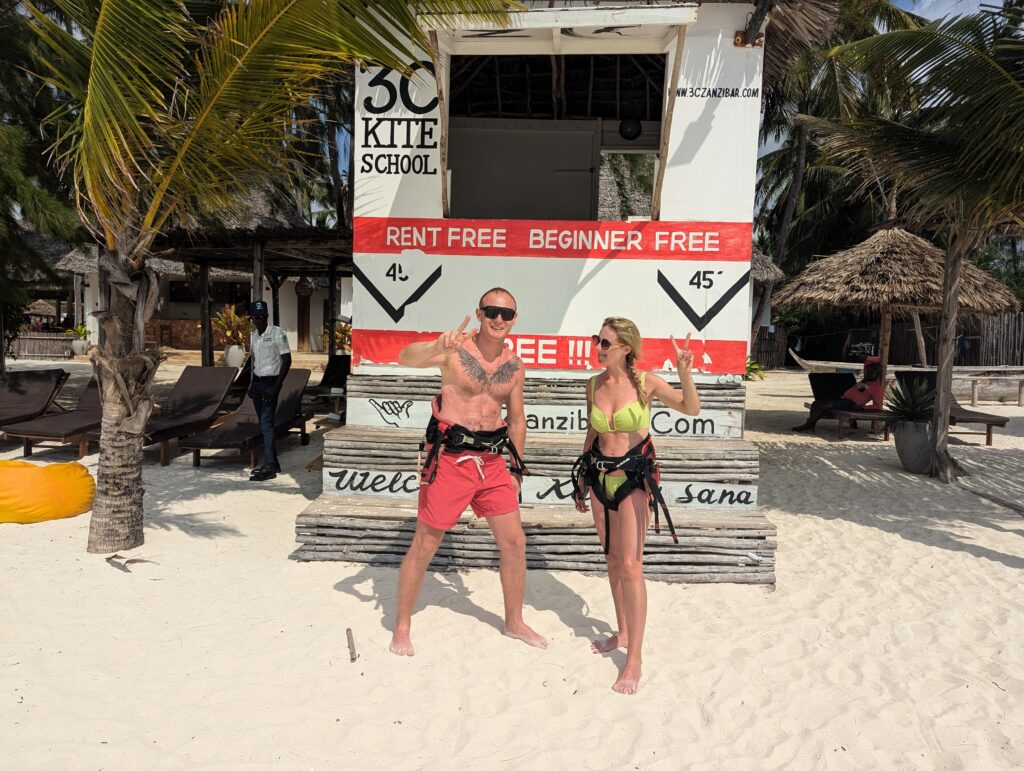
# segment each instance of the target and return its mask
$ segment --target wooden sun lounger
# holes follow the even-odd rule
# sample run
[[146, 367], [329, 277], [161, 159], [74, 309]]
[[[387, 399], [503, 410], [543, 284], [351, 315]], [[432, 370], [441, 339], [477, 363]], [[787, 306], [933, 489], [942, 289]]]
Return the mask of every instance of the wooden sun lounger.
[[69, 373], [60, 368], [9, 371], [5, 381], [0, 384], [0, 426], [29, 420], [44, 414], [49, 410], [61, 389], [69, 377]]
[[102, 407], [97, 381], [92, 378], [81, 396], [75, 409], [66, 412], [42, 415], [30, 420], [3, 425], [0, 429], [8, 438], [21, 439], [23, 443], [23, 457], [32, 456], [33, 443], [44, 442], [55, 442], [61, 444], [77, 444], [79, 459], [88, 454], [88, 433], [101, 427]]
[[[991, 446], [993, 442], [993, 431], [995, 427], [1006, 427], [1009, 417], [967, 409], [961, 406], [952, 394], [949, 421], [949, 425], [956, 426], [963, 424], [970, 424], [983, 425], [986, 445]], [[921, 371], [919, 372], [897, 372], [897, 378], [903, 389], [915, 380], [923, 380], [933, 392], [936, 386], [936, 372]], [[956, 432], [970, 434], [979, 435], [979, 432]]]
[[[257, 463], [257, 452], [262, 446], [262, 434], [260, 430], [258, 417], [251, 399], [245, 397], [239, 409], [220, 418], [216, 424], [205, 430], [179, 440], [179, 448], [193, 452], [193, 467], [199, 467], [201, 463], [201, 451], [206, 450], [237, 449], [242, 457], [248, 456], [250, 466], [255, 467]], [[280, 437], [295, 429], [299, 429], [302, 445], [308, 445], [309, 439], [305, 425], [312, 413], [302, 410], [302, 395], [311, 373], [309, 369], [293, 369], [288, 372], [282, 385], [275, 417], [275, 435]]]
[[[170, 462], [170, 441], [208, 427], [215, 421], [228, 389], [236, 375], [238, 369], [230, 367], [207, 367], [191, 365], [185, 367], [160, 409], [151, 416], [144, 430], [145, 445], [160, 444], [160, 466], [167, 466]], [[100, 437], [99, 431], [90, 431], [87, 435], [87, 441], [96, 442]]]

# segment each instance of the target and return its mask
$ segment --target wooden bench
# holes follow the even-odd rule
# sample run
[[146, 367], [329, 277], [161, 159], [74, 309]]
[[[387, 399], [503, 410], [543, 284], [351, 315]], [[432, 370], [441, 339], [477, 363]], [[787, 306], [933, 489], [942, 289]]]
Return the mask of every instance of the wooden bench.
[[1024, 375], [969, 375], [965, 376], [957, 376], [955, 379], [969, 381], [971, 388], [971, 406], [977, 406], [979, 398], [980, 387], [985, 384], [993, 382], [998, 383], [1005, 383], [1009, 384], [1016, 383], [1018, 388], [1017, 403], [1019, 407], [1024, 407]]
[[[679, 544], [673, 543], [663, 525], [661, 535], [650, 531], [645, 545], [645, 574], [651, 579], [670, 582], [774, 584], [776, 528], [759, 510], [725, 515], [717, 511], [693, 510], [674, 514]], [[324, 495], [311, 503], [296, 519], [296, 538], [299, 545], [291, 556], [298, 561], [342, 561], [381, 566], [399, 566], [415, 531], [416, 502], [399, 502], [390, 497]], [[523, 505], [521, 512], [526, 538], [526, 560], [529, 569], [564, 570], [604, 574], [605, 560], [591, 516], [568, 508]], [[467, 516], [447, 534], [431, 564], [433, 570], [498, 567], [498, 551], [486, 522]]]

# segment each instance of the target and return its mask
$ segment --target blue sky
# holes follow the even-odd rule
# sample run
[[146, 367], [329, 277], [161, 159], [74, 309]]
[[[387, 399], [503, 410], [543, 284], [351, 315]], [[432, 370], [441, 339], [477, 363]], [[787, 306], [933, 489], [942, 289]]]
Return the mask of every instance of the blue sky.
[[[963, 15], [975, 13], [981, 4], [978, 0], [916, 0], [897, 0], [897, 5], [929, 19], [934, 19], [947, 15]], [[993, 0], [987, 0], [988, 4], [995, 4]]]

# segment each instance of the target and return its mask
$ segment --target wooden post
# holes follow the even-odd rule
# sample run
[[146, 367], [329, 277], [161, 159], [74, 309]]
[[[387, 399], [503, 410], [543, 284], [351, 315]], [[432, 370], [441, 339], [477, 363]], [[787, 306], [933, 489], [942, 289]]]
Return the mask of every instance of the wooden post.
[[267, 279], [271, 289], [272, 315], [272, 324], [276, 326], [280, 326], [279, 300], [279, 290], [285, 276], [274, 274], [268, 274]]
[[62, 308], [62, 301], [58, 296], [55, 300], [55, 307], [56, 323], [58, 326], [62, 325], [62, 316], [61, 312]]
[[329, 263], [328, 274], [328, 303], [329, 315], [327, 327], [327, 331], [328, 339], [325, 347], [329, 358], [335, 354], [335, 338], [337, 318], [337, 283], [336, 264], [334, 260]]
[[437, 90], [438, 106], [440, 118], [440, 165], [442, 208], [442, 217], [446, 218], [450, 217], [450, 210], [448, 184], [448, 145], [449, 119], [442, 64], [443, 56], [440, 50], [436, 31], [431, 30], [429, 34], [431, 59], [434, 67], [434, 73]]
[[74, 299], [73, 304], [74, 324], [76, 328], [84, 323], [83, 302], [83, 278], [81, 274], [76, 273], [73, 277], [73, 285]]
[[211, 308], [209, 272], [209, 265], [204, 259], [199, 265], [200, 323], [201, 331], [201, 366], [214, 366], [213, 346], [211, 316], [210, 312]]
[[666, 94], [661, 129], [658, 170], [652, 198], [651, 220], [660, 220], [662, 195], [665, 174], [668, 158], [668, 141], [670, 135], [681, 66], [682, 53], [685, 39], [685, 26], [680, 25], [677, 30], [676, 48], [673, 60], [673, 67], [670, 79], [670, 84]]
[[916, 310], [911, 311], [914, 328], [918, 351], [919, 364], [923, 367], [927, 367], [927, 354], [919, 312]]
[[879, 356], [881, 367], [881, 381], [883, 385], [883, 392], [887, 381], [887, 369], [889, 356], [892, 321], [892, 307], [888, 305], [883, 305], [881, 309], [881, 319], [879, 335]]
[[264, 242], [260, 241], [256, 241], [253, 245], [253, 278], [251, 288], [251, 300], [263, 300], [263, 281], [265, 270]]

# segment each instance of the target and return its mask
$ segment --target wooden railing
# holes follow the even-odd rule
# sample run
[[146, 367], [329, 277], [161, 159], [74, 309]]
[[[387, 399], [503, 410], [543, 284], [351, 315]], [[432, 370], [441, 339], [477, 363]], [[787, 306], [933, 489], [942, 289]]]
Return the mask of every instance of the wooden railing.
[[9, 355], [16, 359], [65, 359], [73, 357], [72, 344], [73, 339], [70, 335], [59, 333], [32, 332], [19, 334], [12, 344]]

